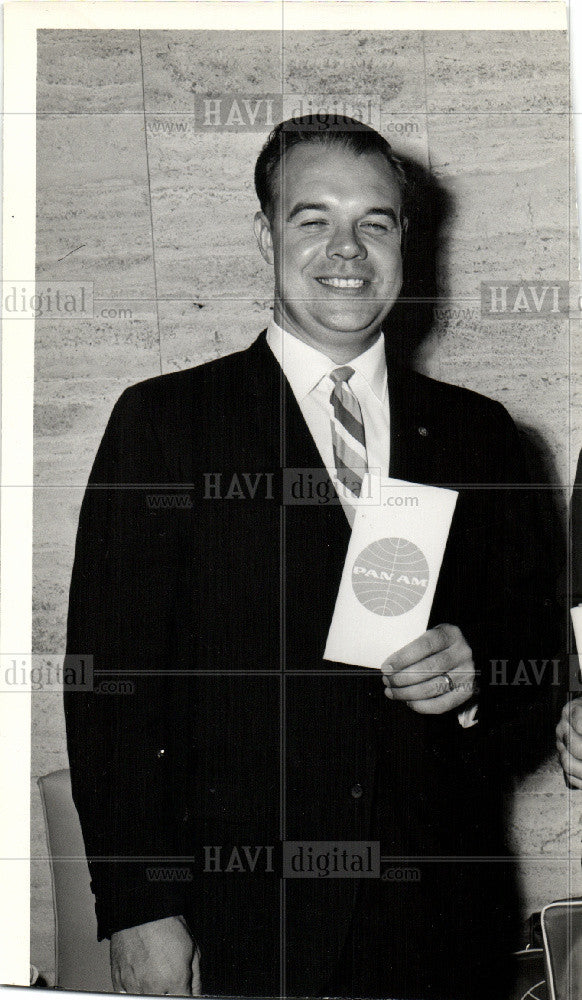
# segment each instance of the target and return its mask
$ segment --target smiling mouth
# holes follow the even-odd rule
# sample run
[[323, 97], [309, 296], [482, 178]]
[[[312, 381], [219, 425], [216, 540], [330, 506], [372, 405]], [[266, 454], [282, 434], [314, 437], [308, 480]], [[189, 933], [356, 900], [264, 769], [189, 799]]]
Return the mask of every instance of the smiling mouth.
[[316, 280], [323, 285], [335, 288], [346, 289], [358, 289], [363, 288], [366, 283], [366, 279], [360, 278], [332, 277], [317, 277]]

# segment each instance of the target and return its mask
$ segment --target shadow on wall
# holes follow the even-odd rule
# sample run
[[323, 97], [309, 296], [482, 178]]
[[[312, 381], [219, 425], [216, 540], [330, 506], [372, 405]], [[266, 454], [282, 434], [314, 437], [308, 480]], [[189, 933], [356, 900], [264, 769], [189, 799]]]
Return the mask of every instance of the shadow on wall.
[[439, 293], [446, 297], [449, 291], [448, 272], [448, 242], [444, 232], [444, 224], [453, 212], [453, 196], [423, 165], [409, 157], [400, 155], [408, 180], [408, 189], [402, 206], [408, 219], [408, 228], [403, 240], [404, 278], [400, 296], [384, 322], [384, 330], [391, 357], [401, 364], [411, 367], [415, 352], [429, 336], [434, 320], [434, 307]]
[[[409, 224], [404, 243], [404, 279], [400, 297], [384, 322], [384, 328], [389, 354], [394, 361], [406, 367], [414, 367], [414, 358], [419, 348], [430, 336], [434, 321], [434, 309], [438, 299], [449, 295], [449, 253], [446, 224], [454, 210], [454, 196], [423, 165], [409, 157], [400, 156], [410, 182], [404, 205]], [[543, 530], [542, 537], [531, 541], [543, 550], [546, 564], [554, 567], [558, 593], [547, 597], [556, 598], [560, 611], [566, 607], [567, 534], [563, 506], [563, 492], [552, 449], [540, 432], [533, 427], [517, 425], [532, 483], [538, 484], [537, 498]], [[563, 658], [564, 666], [560, 686], [551, 690], [551, 706], [540, 698], [538, 720], [529, 720], [530, 726], [535, 721], [539, 734], [529, 759], [522, 756], [515, 773], [516, 780], [531, 772], [554, 755], [554, 726], [566, 697], [568, 667]], [[567, 646], [562, 649], [544, 651], [544, 658], [563, 657]]]

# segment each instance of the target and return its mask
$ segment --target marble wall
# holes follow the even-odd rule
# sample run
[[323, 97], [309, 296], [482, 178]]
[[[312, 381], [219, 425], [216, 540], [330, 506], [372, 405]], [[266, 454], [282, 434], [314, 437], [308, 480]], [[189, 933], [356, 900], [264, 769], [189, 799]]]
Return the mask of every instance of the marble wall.
[[[67, 592], [80, 502], [90, 466], [113, 403], [128, 383], [202, 362], [248, 345], [268, 319], [272, 278], [254, 246], [251, 222], [255, 207], [251, 169], [266, 134], [259, 130], [200, 132], [194, 112], [199, 96], [229, 93], [249, 98], [284, 92], [291, 103], [300, 95], [369, 96], [379, 126], [397, 149], [431, 168], [450, 205], [437, 248], [437, 282], [443, 301], [415, 357], [419, 368], [437, 377], [474, 388], [503, 402], [535, 443], [564, 499], [582, 437], [579, 330], [575, 315], [486, 320], [480, 313], [481, 280], [569, 280], [577, 275], [576, 207], [570, 152], [567, 38], [559, 33], [400, 32], [276, 32], [46, 31], [38, 32], [37, 279], [93, 282], [95, 302], [92, 318], [64, 321], [38, 320], [36, 340], [35, 452], [34, 651], [55, 660], [64, 649]], [[579, 857], [582, 793], [568, 795], [555, 762], [547, 764], [515, 791], [513, 822], [527, 913], [549, 900], [582, 892]], [[32, 832], [33, 939], [31, 961], [52, 978], [53, 924], [45, 836], [35, 778], [67, 764], [60, 697], [38, 692], [33, 705]]]

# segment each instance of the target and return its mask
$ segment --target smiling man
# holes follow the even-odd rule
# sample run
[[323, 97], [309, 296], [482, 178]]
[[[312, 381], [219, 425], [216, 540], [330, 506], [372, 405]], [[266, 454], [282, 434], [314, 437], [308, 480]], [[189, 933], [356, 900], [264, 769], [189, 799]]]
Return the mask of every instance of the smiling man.
[[[378, 340], [381, 323], [397, 299], [402, 282], [401, 244], [403, 235], [402, 194], [404, 179], [400, 165], [391, 154], [374, 151], [364, 157], [352, 147], [320, 142], [292, 146], [269, 180], [278, 193], [276, 204], [268, 191], [264, 198], [264, 210], [257, 214], [255, 228], [262, 254], [275, 268], [275, 320], [281, 328], [340, 364], [350, 361]], [[257, 169], [258, 183], [262, 184], [261, 171], [269, 162], [265, 154]]]
[[[504, 796], [512, 776], [506, 765], [516, 719], [531, 712], [540, 689], [498, 687], [492, 663], [554, 654], [552, 575], [532, 541], [541, 529], [515, 426], [499, 403], [388, 364], [382, 324], [400, 294], [409, 191], [404, 168], [382, 135], [349, 117], [326, 124], [308, 116], [277, 125], [258, 158], [254, 177], [260, 205], [254, 224], [260, 251], [275, 273], [274, 314], [267, 329], [246, 351], [130, 387], [115, 406], [95, 463], [81, 513], [70, 599], [68, 651], [93, 656], [95, 671], [135, 671], [132, 697], [71, 693], [65, 700], [73, 791], [84, 831], [101, 937], [110, 936], [114, 988], [131, 992], [255, 996], [385, 996], [447, 1000], [508, 995], [518, 923], [515, 872], [505, 833]], [[403, 480], [454, 487], [460, 493], [427, 631], [375, 671], [322, 660], [364, 470], [369, 468]], [[295, 503], [289, 485], [300, 473], [319, 477], [335, 503]], [[278, 863], [279, 843], [296, 858], [310, 858], [311, 869]], [[330, 859], [360, 858], [361, 866], [330, 873]]]

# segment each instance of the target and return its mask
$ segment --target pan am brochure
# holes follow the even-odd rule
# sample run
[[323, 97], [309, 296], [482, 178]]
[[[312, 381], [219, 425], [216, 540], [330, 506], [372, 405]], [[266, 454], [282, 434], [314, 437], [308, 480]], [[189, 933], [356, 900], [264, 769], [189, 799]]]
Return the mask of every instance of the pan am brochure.
[[380, 479], [367, 472], [363, 482], [332, 620], [323, 659], [379, 669], [389, 656], [426, 631], [437, 582], [458, 495], [456, 491], [392, 479]]

